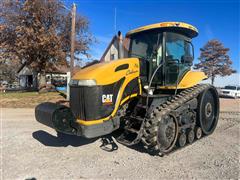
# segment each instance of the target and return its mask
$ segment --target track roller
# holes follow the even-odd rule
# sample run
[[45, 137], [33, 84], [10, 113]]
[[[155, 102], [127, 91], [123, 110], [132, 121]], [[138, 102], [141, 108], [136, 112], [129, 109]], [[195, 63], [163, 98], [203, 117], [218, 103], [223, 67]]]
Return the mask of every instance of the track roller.
[[195, 132], [197, 140], [198, 138], [199, 140], [202, 136], [202, 129], [200, 127], [196, 127]]
[[191, 129], [192, 130], [188, 131], [187, 138], [189, 144], [190, 144], [194, 141], [195, 135], [194, 131]]
[[181, 147], [185, 146], [187, 138], [185, 133], [180, 133], [178, 140], [178, 143], [177, 143], [179, 147]]

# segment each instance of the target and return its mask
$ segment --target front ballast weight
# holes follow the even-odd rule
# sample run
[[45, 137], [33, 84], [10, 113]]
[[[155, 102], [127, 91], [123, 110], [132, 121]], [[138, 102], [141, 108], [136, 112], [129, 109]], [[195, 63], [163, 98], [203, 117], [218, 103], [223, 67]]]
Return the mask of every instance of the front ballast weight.
[[45, 102], [38, 105], [35, 109], [35, 117], [37, 121], [56, 130], [56, 131], [66, 133], [66, 134], [77, 135], [79, 134], [78, 129], [74, 127], [75, 123], [75, 119], [70, 108], [63, 105], [61, 105], [49, 102]]

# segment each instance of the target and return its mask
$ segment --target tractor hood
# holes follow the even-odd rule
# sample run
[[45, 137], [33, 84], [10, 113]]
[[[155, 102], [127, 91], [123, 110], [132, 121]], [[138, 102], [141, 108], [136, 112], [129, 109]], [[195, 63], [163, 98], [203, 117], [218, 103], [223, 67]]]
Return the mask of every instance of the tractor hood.
[[140, 70], [139, 67], [140, 67], [138, 58], [127, 58], [123, 59], [115, 60], [107, 62], [103, 62], [84, 68], [80, 70], [73, 76], [72, 81], [73, 82], [77, 83], [78, 82], [86, 82], [86, 84], [78, 84], [83, 86], [104, 85], [111, 84], [116, 82], [125, 77], [129, 77], [130, 79], [134, 78], [139, 77]]
[[70, 106], [74, 116], [77, 120], [77, 122], [83, 125], [88, 125], [102, 123], [112, 117], [114, 117], [120, 105], [121, 105], [128, 100], [141, 94], [141, 86], [139, 76], [139, 58], [127, 58], [125, 59], [114, 60], [109, 62], [102, 62], [82, 69], [75, 74], [72, 79], [70, 83]]

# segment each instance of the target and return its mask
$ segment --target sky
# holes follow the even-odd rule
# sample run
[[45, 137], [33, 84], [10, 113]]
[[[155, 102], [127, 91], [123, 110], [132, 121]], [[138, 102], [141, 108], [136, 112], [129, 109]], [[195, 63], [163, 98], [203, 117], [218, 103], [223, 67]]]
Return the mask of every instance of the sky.
[[[73, 2], [76, 3], [78, 13], [88, 18], [90, 23], [90, 30], [97, 40], [97, 43], [91, 46], [91, 52], [93, 59], [100, 59], [103, 53], [111, 39], [119, 29], [124, 35], [130, 30], [142, 26], [155, 23], [167, 21], [176, 21], [185, 22], [194, 25], [199, 31], [198, 37], [194, 38], [193, 42], [195, 50], [195, 64], [200, 53], [199, 49], [205, 45], [209, 39], [218, 39], [223, 43], [225, 47], [230, 48], [229, 55], [233, 62], [233, 68], [239, 72], [240, 72], [240, 6], [240, 0], [180, 0], [132, 0], [111, 0], [64, 0], [65, 5], [70, 8]], [[234, 83], [239, 83], [240, 74], [238, 74], [236, 80]], [[228, 80], [230, 84], [232, 80]], [[115, 17], [115, 11], [116, 13], [116, 20]]]

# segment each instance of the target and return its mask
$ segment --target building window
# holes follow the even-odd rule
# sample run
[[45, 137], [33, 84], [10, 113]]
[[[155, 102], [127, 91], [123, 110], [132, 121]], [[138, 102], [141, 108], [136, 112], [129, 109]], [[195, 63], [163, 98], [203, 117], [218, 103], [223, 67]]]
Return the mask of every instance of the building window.
[[114, 60], [115, 58], [115, 54], [111, 54], [110, 56], [110, 60]]

